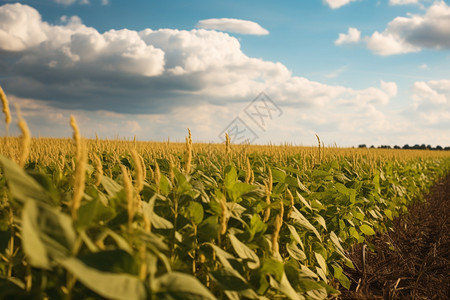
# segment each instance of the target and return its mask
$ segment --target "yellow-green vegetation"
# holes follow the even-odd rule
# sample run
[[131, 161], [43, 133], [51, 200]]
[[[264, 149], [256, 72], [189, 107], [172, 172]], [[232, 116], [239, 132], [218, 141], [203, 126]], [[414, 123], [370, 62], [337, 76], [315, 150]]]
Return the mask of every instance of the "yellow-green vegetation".
[[346, 255], [347, 249], [356, 243], [365, 243], [367, 236], [390, 229], [394, 218], [407, 212], [407, 207], [422, 196], [432, 184], [450, 170], [449, 152], [381, 149], [344, 149], [336, 147], [324, 147], [320, 140], [318, 147], [231, 145], [228, 136], [226, 145], [193, 143], [190, 132], [184, 143], [83, 139], [74, 118], [70, 119], [74, 134], [73, 139], [29, 138], [27, 127], [22, 125], [22, 136], [0, 138], [0, 298], [77, 299], [81, 298], [146, 299], [322, 299], [337, 293], [337, 285], [349, 286], [350, 282], [343, 272], [343, 265], [353, 267]]

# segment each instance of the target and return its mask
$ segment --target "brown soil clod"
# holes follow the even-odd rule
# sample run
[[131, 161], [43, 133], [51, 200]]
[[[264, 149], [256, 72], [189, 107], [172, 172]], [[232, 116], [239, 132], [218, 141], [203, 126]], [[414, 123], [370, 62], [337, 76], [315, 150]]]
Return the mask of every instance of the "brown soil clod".
[[357, 270], [346, 269], [345, 273], [352, 282], [350, 290], [341, 287], [341, 295], [338, 299], [450, 299], [450, 175], [434, 186], [426, 197], [426, 202], [413, 205], [409, 210], [408, 214], [395, 220], [394, 225], [394, 231], [369, 237], [366, 241], [373, 246], [373, 251], [367, 249], [366, 245], [357, 245], [351, 250], [350, 257]]

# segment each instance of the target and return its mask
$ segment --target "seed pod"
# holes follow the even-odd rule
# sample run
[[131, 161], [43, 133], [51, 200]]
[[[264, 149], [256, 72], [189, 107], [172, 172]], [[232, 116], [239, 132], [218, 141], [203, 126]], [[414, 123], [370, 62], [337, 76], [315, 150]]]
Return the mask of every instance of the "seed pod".
[[22, 134], [21, 145], [22, 143], [22, 150], [21, 155], [19, 160], [19, 164], [22, 168], [26, 165], [25, 164], [30, 152], [31, 140], [31, 135], [26, 122], [22, 117], [21, 113], [20, 108], [17, 104], [16, 109], [18, 117], [19, 120], [18, 125]]
[[287, 191], [290, 201], [290, 205], [289, 210], [287, 217], [290, 218], [290, 216], [293, 210], [294, 204], [294, 198], [290, 190], [288, 188]]
[[80, 132], [74, 116], [71, 114], [70, 123], [73, 130], [73, 138], [75, 143], [76, 149], [75, 177], [74, 180], [74, 189], [71, 208], [72, 219], [75, 220], [77, 219], [77, 213], [80, 206], [82, 198], [84, 193], [87, 158], [87, 152], [85, 144], [82, 142]]
[[228, 208], [227, 208], [225, 196], [223, 196], [223, 197], [220, 201], [221, 208], [222, 210], [220, 218], [220, 234], [223, 235], [225, 234], [227, 230], [228, 214]]
[[252, 175], [252, 171], [250, 163], [248, 157], [246, 159], [246, 172], [245, 183], [249, 183], [251, 179]]
[[282, 217], [281, 218], [279, 213], [276, 217], [274, 226], [275, 226], [272, 236], [272, 255], [276, 257], [278, 257], [280, 256], [279, 251], [279, 242], [278, 244], [279, 233], [283, 222]]
[[93, 156], [95, 163], [96, 174], [96, 178], [95, 185], [98, 186], [100, 185], [103, 174], [102, 162], [101, 161], [99, 157], [94, 153]]
[[135, 166], [135, 179], [136, 177], [135, 187], [138, 193], [141, 191], [142, 191], [144, 182], [144, 174], [141, 160], [140, 156], [136, 150], [135, 149], [131, 149], [131, 154], [133, 158]]
[[5, 117], [6, 130], [8, 131], [9, 124], [11, 123], [11, 115], [9, 107], [9, 103], [5, 93], [1, 86], [0, 87], [0, 99], [2, 103], [2, 112], [4, 113]]
[[128, 219], [129, 226], [131, 226], [131, 224], [135, 214], [135, 207], [133, 193], [133, 188], [131, 180], [127, 169], [124, 165], [120, 165], [122, 171], [123, 179], [123, 183], [126, 196], [127, 203]]
[[270, 189], [267, 183], [265, 181], [265, 183], [266, 201], [267, 206], [265, 210], [264, 217], [263, 221], [266, 222], [269, 220], [270, 216], [271, 209], [270, 208], [270, 202], [271, 204], [270, 198], [271, 192], [270, 194]]
[[185, 159], [185, 170], [186, 174], [189, 174], [191, 170], [192, 151], [192, 146], [190, 141], [188, 137], [186, 137], [186, 142]]
[[160, 183], [161, 175], [159, 165], [156, 159], [155, 161], [155, 170], [154, 174], [156, 187], [156, 192], [159, 193], [160, 191]]

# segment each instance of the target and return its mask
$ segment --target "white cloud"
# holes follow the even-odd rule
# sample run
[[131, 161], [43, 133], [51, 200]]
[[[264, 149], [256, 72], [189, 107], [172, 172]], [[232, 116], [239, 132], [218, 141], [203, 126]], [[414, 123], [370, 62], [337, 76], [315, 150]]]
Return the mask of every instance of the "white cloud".
[[0, 49], [8, 51], [21, 51], [39, 44], [47, 39], [46, 31], [49, 27], [47, 23], [42, 22], [40, 14], [34, 9], [28, 6], [19, 4], [7, 4], [0, 7]]
[[[67, 6], [72, 5], [76, 3], [78, 3], [82, 5], [86, 5], [91, 3], [90, 0], [53, 0], [55, 3], [62, 4]], [[107, 5], [109, 4], [109, 0], [100, 0], [100, 3], [103, 5]]]
[[227, 18], [211, 18], [213, 19], [200, 20], [197, 24], [197, 28], [210, 29], [224, 31], [233, 33], [253, 35], [266, 35], [270, 33], [256, 22], [246, 20]]
[[31, 7], [17, 3], [4, 5], [0, 9], [0, 49], [5, 51], [24, 52], [18, 64], [24, 66], [39, 67], [43, 65], [61, 69], [70, 68], [87, 71], [92, 69], [97, 71], [102, 70], [107, 72], [118, 71], [133, 73], [148, 76], [153, 76], [161, 74], [164, 68], [164, 55], [163, 51], [145, 43], [139, 36], [137, 32], [128, 30], [111, 30], [101, 34], [97, 31], [82, 24], [78, 17], [62, 18], [62, 21], [68, 21], [64, 26], [53, 26], [43, 22], [38, 12]]
[[357, 28], [354, 28], [350, 27], [347, 34], [340, 33], [338, 38], [335, 42], [336, 45], [340, 45], [348, 43], [356, 43], [360, 41], [361, 33]]
[[396, 96], [398, 91], [397, 84], [394, 82], [389, 82], [381, 81], [380, 83], [381, 89], [387, 93], [390, 97], [392, 97]]
[[[382, 134], [387, 130], [395, 131], [398, 127], [383, 110], [397, 93], [397, 84], [381, 81], [379, 86], [356, 89], [343, 86], [329, 85], [302, 77], [293, 76], [287, 67], [280, 63], [249, 57], [242, 50], [238, 39], [226, 33], [203, 29], [185, 30], [167, 29], [135, 31], [129, 30], [111, 30], [101, 33], [95, 29], [84, 25], [78, 17], [61, 18], [62, 25], [53, 25], [43, 22], [38, 12], [31, 7], [19, 4], [0, 6], [0, 49], [14, 55], [18, 59], [12, 60], [0, 56], [0, 63], [6, 67], [0, 70], [3, 77], [2, 86], [17, 99], [30, 99], [27, 105], [36, 104], [35, 113], [59, 116], [66, 116], [76, 110], [84, 115], [83, 125], [85, 134], [93, 136], [96, 132], [104, 136], [114, 136], [114, 132], [124, 136], [133, 132], [147, 139], [166, 139], [168, 135], [175, 139], [182, 139], [187, 126], [197, 133], [197, 138], [207, 141], [215, 138], [233, 119], [259, 92], [264, 91], [286, 111], [281, 122], [274, 122], [260, 142], [288, 140], [298, 132], [302, 132], [301, 138], [314, 137], [314, 132], [319, 132], [324, 139], [346, 145], [358, 143], [358, 138]], [[37, 128], [42, 128], [42, 134], [55, 135], [59, 128], [50, 120], [41, 120], [37, 115], [31, 119]], [[345, 139], [337, 140], [337, 132], [345, 130], [347, 136], [354, 134], [353, 140]]]
[[392, 5], [401, 5], [418, 4], [419, 2], [419, 0], [389, 0], [389, 4]]
[[427, 64], [423, 64], [419, 66], [419, 68], [424, 70], [429, 69], [429, 66]]
[[355, 1], [357, 0], [324, 0], [325, 3], [328, 4], [331, 9], [337, 9], [350, 3]]
[[370, 36], [365, 38], [368, 48], [378, 55], [389, 55], [400, 54], [420, 51], [424, 48], [437, 49], [450, 49], [450, 7], [443, 1], [435, 1], [428, 9], [424, 15], [410, 15], [407, 17], [398, 17], [389, 23], [386, 29], [381, 33], [377, 31]]
[[441, 138], [450, 138], [448, 131], [450, 127], [450, 80], [432, 80], [427, 82], [419, 81], [414, 83], [412, 90], [412, 96], [413, 102], [412, 109], [409, 113], [413, 119], [417, 120], [425, 126], [430, 126], [434, 128], [439, 128], [444, 130], [445, 132]]
[[442, 80], [438, 81], [431, 81], [427, 82], [419, 81], [414, 83], [413, 90], [413, 98], [415, 103], [419, 103], [427, 105], [429, 104], [433, 105], [450, 104], [449, 100], [450, 98], [446, 98], [450, 95], [450, 80]]
[[75, 3], [77, 1], [75, 0], [53, 0], [54, 2], [65, 5], [71, 5]]

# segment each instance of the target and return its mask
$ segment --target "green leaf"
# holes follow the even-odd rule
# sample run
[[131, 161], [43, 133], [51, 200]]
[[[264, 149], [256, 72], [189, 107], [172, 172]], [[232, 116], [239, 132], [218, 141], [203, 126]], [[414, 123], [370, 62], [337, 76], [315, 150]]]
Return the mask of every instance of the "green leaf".
[[171, 272], [163, 275], [155, 279], [154, 280], [152, 288], [152, 291], [154, 291], [154, 298], [160, 300], [179, 300], [183, 299], [188, 300], [216, 300], [216, 299], [207, 288], [202, 285], [195, 277], [183, 273], [175, 272]]
[[177, 193], [180, 195], [182, 195], [191, 191], [192, 190], [192, 186], [189, 182], [187, 177], [176, 168], [173, 168], [176, 181], [176, 185]]
[[154, 207], [157, 196], [154, 194], [147, 204], [147, 202], [142, 202], [143, 213], [150, 221], [153, 227], [157, 229], [171, 229], [173, 228], [173, 224], [169, 221], [162, 217], [161, 217], [154, 212]]
[[106, 176], [102, 176], [101, 181], [102, 186], [110, 197], [115, 197], [117, 193], [119, 193], [123, 188], [123, 187], [112, 179]]
[[219, 258], [220, 261], [223, 266], [227, 268], [233, 268], [230, 262], [232, 260], [236, 260], [236, 258], [234, 256], [217, 246], [212, 243], [207, 243], [205, 244], [211, 247], [212, 247], [216, 254], [217, 258]]
[[298, 283], [300, 290], [303, 292], [318, 290], [323, 290], [324, 288], [316, 281], [312, 279], [308, 278], [301, 278]]
[[49, 264], [48, 256], [57, 257], [64, 257], [70, 255], [75, 241], [75, 233], [72, 224], [71, 218], [63, 214], [56, 209], [43, 204], [38, 205], [39, 202], [27, 201], [22, 213], [22, 235], [25, 254], [29, 257], [32, 266], [43, 268], [48, 268]]
[[304, 300], [305, 298], [297, 293], [291, 285], [284, 271], [281, 279], [280, 282], [278, 282], [270, 276], [270, 283], [272, 287], [280, 291], [288, 297], [289, 299], [294, 300]]
[[276, 281], [280, 282], [283, 276], [284, 272], [284, 264], [280, 261], [276, 259], [271, 258], [267, 258], [262, 261], [262, 266], [260, 269], [260, 273], [266, 275], [264, 274], [269, 274], [274, 277]]
[[243, 243], [236, 238], [233, 234], [229, 234], [230, 241], [235, 251], [240, 258], [245, 259], [247, 260], [247, 264], [250, 269], [255, 269], [259, 267], [260, 265], [260, 261], [258, 256], [249, 248]]
[[365, 224], [363, 226], [362, 224], [359, 228], [361, 231], [362, 232], [366, 235], [374, 235], [375, 233], [375, 231], [369, 226]]
[[298, 248], [298, 247], [295, 243], [291, 243], [286, 245], [286, 249], [291, 257], [299, 261], [304, 261], [306, 258], [306, 256], [304, 252]]
[[254, 214], [251, 219], [250, 222], [249, 233], [250, 231], [250, 242], [258, 233], [263, 234], [267, 229], [267, 224], [263, 222], [258, 214]]
[[356, 227], [349, 227], [349, 234], [356, 239], [359, 239], [360, 237], [358, 231], [354, 228]]
[[351, 284], [350, 280], [343, 274], [343, 269], [339, 266], [335, 264], [332, 265], [334, 272], [334, 276], [337, 280], [338, 279], [342, 286], [348, 290], [350, 288]]
[[347, 187], [344, 185], [340, 183], [336, 183], [335, 186], [336, 190], [340, 193], [344, 195], [349, 195], [349, 191]]
[[233, 187], [237, 181], [237, 172], [234, 166], [230, 165], [226, 167], [224, 182], [224, 185], [227, 190], [232, 190], [233, 188]]
[[128, 273], [134, 275], [139, 275], [139, 265], [137, 261], [133, 256], [126, 252], [122, 250], [107, 250], [93, 253], [89, 253], [81, 256], [79, 258], [82, 262], [88, 266], [103, 272], [120, 273]]
[[320, 241], [322, 241], [322, 239], [318, 231], [317, 230], [304, 216], [294, 207], [292, 212], [291, 213], [291, 217], [294, 221], [297, 224], [313, 232]]
[[35, 179], [30, 176], [18, 165], [14, 162], [8, 158], [0, 155], [0, 163], [3, 165], [4, 175], [8, 184], [9, 191], [14, 198], [20, 201], [25, 202], [31, 199], [38, 200], [45, 203], [49, 204], [53, 204], [51, 199], [42, 186], [37, 183]]
[[129, 253], [129, 254], [133, 254], [133, 251], [131, 247], [127, 241], [120, 235], [112, 230], [108, 228], [107, 228], [104, 233], [107, 235], [109, 235], [116, 243], [119, 248]]
[[39, 231], [36, 223], [38, 215], [38, 210], [37, 206], [35, 202], [30, 201], [26, 203], [22, 212], [22, 243], [24, 252], [27, 256], [31, 266], [38, 268], [50, 269], [50, 263], [45, 245], [41, 240], [39, 235]]
[[304, 250], [304, 246], [300, 237], [297, 232], [297, 231], [293, 225], [287, 224], [288, 228], [290, 231], [292, 237], [294, 241], [298, 243], [303, 250]]
[[310, 204], [297, 190], [296, 193], [300, 201], [307, 207], [311, 210], [312, 209]]
[[345, 251], [344, 250], [339, 240], [339, 239], [334, 232], [331, 232], [330, 234], [330, 238], [333, 243], [338, 251], [338, 253], [344, 256]]
[[258, 299], [258, 295], [251, 288], [247, 281], [235, 270], [230, 268], [225, 267], [218, 270], [214, 271], [210, 273], [212, 277], [224, 290], [235, 291], [239, 292], [239, 294], [247, 298], [254, 299]]
[[276, 168], [271, 168], [271, 169], [272, 174], [273, 182], [277, 183], [279, 182], [284, 183], [286, 176], [285, 170], [284, 172], [283, 170]]
[[82, 284], [102, 297], [113, 299], [147, 299], [147, 293], [143, 282], [142, 282], [136, 277], [129, 274], [121, 273], [102, 272], [96, 269], [89, 267], [76, 258], [69, 258], [58, 260], [61, 265], [74, 275]]
[[230, 190], [229, 188], [229, 192], [233, 201], [238, 201], [242, 196], [251, 192], [255, 190], [256, 188], [256, 186], [240, 182], [236, 182]]
[[94, 219], [95, 216], [97, 212], [98, 204], [98, 198], [96, 198], [92, 200], [87, 202], [79, 208], [77, 216], [77, 219], [75, 223], [77, 229], [84, 229], [89, 227]]
[[388, 219], [392, 221], [393, 219], [393, 215], [391, 210], [387, 209], [385, 209], [384, 212]]
[[327, 266], [326, 262], [324, 258], [320, 253], [314, 252], [316, 259], [320, 267], [323, 271], [325, 274], [326, 276], [327, 272]]
[[201, 223], [203, 219], [204, 213], [203, 206], [199, 203], [192, 201], [191, 201], [188, 206], [186, 212], [186, 218], [192, 221], [193, 223], [197, 225]]
[[162, 195], [167, 195], [169, 194], [172, 187], [170, 182], [167, 177], [163, 174], [160, 174], [160, 180], [159, 184], [160, 192]]
[[328, 172], [323, 170], [317, 169], [315, 169], [312, 173], [311, 175], [317, 180], [317, 178], [325, 179], [326, 178], [331, 176], [332, 175]]
[[314, 218], [325, 230], [326, 232], [327, 228], [326, 223], [324, 218], [320, 215], [315, 216]]

